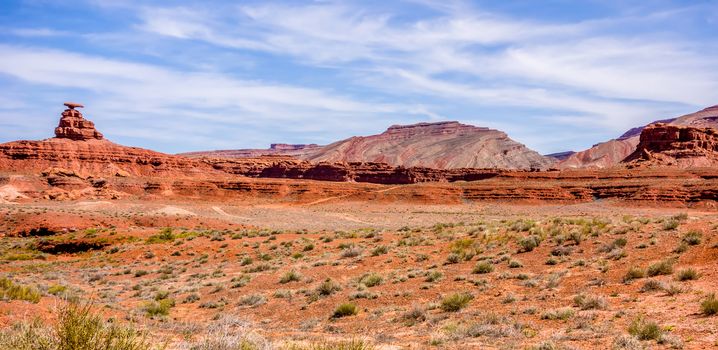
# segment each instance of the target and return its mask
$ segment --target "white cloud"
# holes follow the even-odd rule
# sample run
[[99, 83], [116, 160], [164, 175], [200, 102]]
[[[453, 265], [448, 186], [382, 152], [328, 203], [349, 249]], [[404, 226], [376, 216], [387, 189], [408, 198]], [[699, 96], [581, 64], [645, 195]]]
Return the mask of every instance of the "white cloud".
[[[665, 23], [690, 11], [701, 10], [693, 8], [571, 23], [545, 23], [499, 16], [452, 3], [440, 15], [409, 22], [396, 20], [392, 14], [371, 11], [345, 4], [328, 3], [299, 6], [276, 4], [241, 7], [239, 12], [222, 17], [224, 21], [206, 20], [199, 31], [191, 22], [184, 27], [183, 37], [209, 41], [217, 45], [291, 55], [302, 62], [320, 65], [337, 65], [338, 69], [364, 69], [359, 75], [370, 72], [387, 76], [358, 79], [364, 82], [377, 81], [384, 86], [388, 80], [403, 79], [403, 87], [428, 94], [432, 92], [443, 98], [475, 98], [482, 104], [490, 103], [523, 107], [527, 102], [538, 108], [559, 109], [581, 115], [589, 112], [607, 127], [617, 128], [635, 124], [651, 116], [642, 113], [658, 112], [655, 104], [701, 106], [714, 103], [712, 94], [718, 87], [718, 62], [698, 50], [705, 46], [692, 46], [645, 32], [616, 32], [615, 26]], [[167, 18], [182, 19], [186, 14], [186, 9], [169, 9], [159, 19], [146, 17], [145, 29], [161, 35], [164, 30], [152, 29]], [[266, 47], [228, 44], [216, 39], [220, 31], [212, 22], [222, 23], [222, 33], [244, 41], [266, 43]], [[458, 83], [454, 79], [442, 77], [447, 73], [480, 79], [478, 83]]]

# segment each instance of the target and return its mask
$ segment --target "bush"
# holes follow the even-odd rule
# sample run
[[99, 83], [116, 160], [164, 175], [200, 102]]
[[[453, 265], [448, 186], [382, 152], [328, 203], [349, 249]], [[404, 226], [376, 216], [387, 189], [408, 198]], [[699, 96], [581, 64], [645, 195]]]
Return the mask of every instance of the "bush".
[[297, 272], [294, 270], [290, 270], [281, 277], [279, 283], [284, 284], [291, 282], [300, 281], [302, 276]]
[[41, 297], [40, 292], [33, 288], [28, 286], [18, 285], [14, 283], [10, 280], [6, 278], [2, 278], [0, 281], [0, 300], [19, 300], [28, 301], [34, 303], [38, 303]]
[[426, 311], [422, 307], [414, 305], [412, 309], [403, 314], [402, 318], [405, 322], [405, 324], [410, 326], [418, 323], [426, 321], [427, 317]]
[[243, 306], [248, 306], [252, 307], [261, 305], [265, 303], [266, 303], [266, 299], [263, 295], [257, 294], [253, 294], [251, 295], [247, 295], [241, 298], [239, 303]]
[[439, 271], [432, 271], [428, 273], [427, 273], [425, 281], [430, 283], [438, 281], [443, 277], [443, 274]]
[[362, 252], [362, 249], [357, 247], [349, 247], [347, 248], [342, 250], [341, 257], [346, 258], [351, 258], [360, 256]]
[[47, 327], [38, 321], [30, 324], [21, 324], [8, 331], [0, 332], [0, 349], [25, 350], [139, 350], [160, 349], [164, 347], [154, 345], [150, 342], [148, 334], [137, 330], [130, 326], [125, 326], [115, 323], [107, 323], [98, 315], [93, 313], [89, 305], [81, 306], [74, 304], [68, 304], [59, 311], [57, 322], [54, 327]]
[[548, 310], [541, 315], [541, 320], [561, 320], [566, 321], [574, 316], [575, 312], [572, 308], [562, 308], [560, 309]]
[[589, 296], [581, 294], [574, 297], [574, 304], [582, 310], [590, 310], [595, 309], [602, 310], [607, 307], [607, 303], [604, 297], [598, 296]]
[[702, 239], [702, 234], [698, 231], [690, 231], [684, 235], [682, 239], [682, 241], [689, 245], [693, 246], [698, 245], [701, 243]]
[[447, 257], [445, 264], [455, 264], [460, 262], [461, 261], [461, 257], [459, 254], [455, 253], [450, 253]]
[[341, 288], [337, 283], [336, 283], [330, 279], [327, 279], [319, 285], [316, 290], [319, 295], [324, 296], [328, 296], [342, 289]]
[[629, 335], [620, 335], [613, 340], [612, 347], [613, 350], [643, 350], [644, 348], [640, 341], [633, 336]]
[[629, 334], [633, 335], [640, 340], [658, 340], [662, 333], [660, 326], [655, 322], [646, 320], [642, 315], [633, 320], [628, 329]]
[[680, 224], [681, 223], [677, 220], [673, 219], [670, 219], [663, 222], [662, 228], [667, 231], [677, 229]]
[[710, 316], [718, 314], [718, 300], [715, 295], [716, 294], [710, 294], [707, 298], [702, 301], [701, 306], [701, 310], [704, 315]]
[[646, 281], [639, 291], [644, 292], [648, 292], [664, 290], [667, 286], [665, 284], [659, 281], [650, 279], [652, 280], [650, 280]]
[[530, 252], [532, 251], [540, 245], [541, 241], [542, 241], [540, 237], [536, 235], [531, 235], [520, 239], [518, 243], [520, 247], [519, 252]]
[[494, 267], [491, 263], [486, 261], [482, 261], [482, 262], [477, 263], [473, 270], [473, 273], [478, 274], [484, 274], [493, 272], [494, 268]]
[[351, 303], [345, 303], [338, 305], [332, 316], [334, 318], [339, 318], [356, 315], [359, 311], [357, 306], [355, 304]]
[[646, 273], [649, 277], [653, 277], [661, 275], [669, 275], [673, 273], [673, 260], [663, 260], [665, 261], [658, 262], [650, 265], [647, 270]]
[[150, 244], [163, 243], [174, 241], [177, 237], [173, 234], [173, 230], [170, 228], [164, 228], [157, 234], [151, 236], [147, 238], [146, 243]]
[[169, 315], [169, 310], [176, 305], [174, 299], [161, 299], [159, 300], [155, 300], [146, 302], [143, 307], [143, 311], [145, 311], [146, 315], [150, 317], [159, 316], [165, 316]]
[[383, 279], [380, 275], [373, 273], [362, 276], [359, 282], [367, 287], [373, 287], [379, 285], [383, 283]]
[[376, 256], [383, 255], [388, 253], [389, 249], [387, 246], [386, 246], [383, 245], [376, 248], [372, 251], [372, 256]]
[[684, 269], [677, 272], [676, 279], [679, 281], [683, 281], [694, 280], [698, 279], [698, 273], [695, 269], [689, 268], [688, 269]]
[[623, 280], [625, 282], [629, 282], [636, 279], [644, 278], [645, 276], [645, 271], [637, 267], [631, 267], [624, 277]]
[[457, 293], [445, 297], [442, 299], [440, 307], [442, 311], [449, 312], [456, 312], [466, 307], [473, 298], [472, 294], [464, 293]]

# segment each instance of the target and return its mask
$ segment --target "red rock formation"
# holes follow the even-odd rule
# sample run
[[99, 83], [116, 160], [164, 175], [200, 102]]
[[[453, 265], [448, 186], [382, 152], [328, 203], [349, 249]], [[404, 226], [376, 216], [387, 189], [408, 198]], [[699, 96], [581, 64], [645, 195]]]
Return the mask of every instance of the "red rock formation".
[[83, 176], [155, 176], [159, 175], [192, 176], [205, 173], [209, 176], [214, 172], [212, 168], [201, 162], [182, 157], [169, 155], [139, 148], [118, 145], [104, 139], [101, 133], [96, 130], [93, 123], [85, 118], [75, 108], [82, 106], [74, 103], [65, 103], [69, 108], [62, 113], [59, 126], [55, 130], [57, 137], [40, 141], [18, 141], [0, 144], [0, 170], [22, 173], [23, 172], [38, 173], [50, 168], [65, 168]]
[[527, 169], [542, 169], [550, 167], [554, 161], [535, 152], [509, 138], [505, 133], [487, 128], [461, 124], [457, 122], [441, 122], [437, 123], [423, 123], [402, 126], [394, 125], [382, 134], [363, 137], [354, 137], [333, 143], [323, 148], [316, 153], [304, 159], [314, 162], [359, 162], [386, 163], [393, 166], [414, 167], [425, 167], [439, 169], [478, 168]]
[[557, 164], [557, 167], [561, 169], [582, 168], [606, 168], [618, 165], [624, 159], [633, 153], [638, 145], [641, 131], [646, 127], [658, 123], [667, 123], [672, 125], [702, 127], [718, 127], [718, 106], [713, 106], [694, 113], [682, 116], [678, 118], [666, 119], [653, 122], [644, 127], [632, 128], [617, 139], [611, 140], [597, 144], [586, 150], [578, 152]]
[[79, 111], [74, 108], [85, 107], [80, 104], [68, 102], [64, 104], [69, 107], [62, 114], [59, 125], [55, 130], [55, 134], [57, 138], [64, 138], [74, 140], [103, 140], [103, 135], [95, 129], [94, 123], [85, 119]]
[[718, 130], [713, 128], [684, 127], [664, 124], [655, 124], [644, 129], [640, 136], [640, 141], [635, 152], [628, 156], [624, 161], [632, 166], [667, 166], [690, 167], [712, 167], [718, 165]]

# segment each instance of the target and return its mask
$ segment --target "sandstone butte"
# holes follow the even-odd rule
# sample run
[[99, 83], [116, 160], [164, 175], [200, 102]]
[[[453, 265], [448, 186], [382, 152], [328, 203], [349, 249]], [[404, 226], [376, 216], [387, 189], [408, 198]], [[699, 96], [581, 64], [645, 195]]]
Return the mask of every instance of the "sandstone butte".
[[553, 158], [543, 156], [510, 138], [502, 131], [462, 124], [454, 121], [391, 126], [383, 133], [376, 135], [351, 137], [325, 146], [311, 145], [294, 145], [274, 144], [270, 149], [262, 150], [253, 149], [200, 152], [182, 154], [193, 157], [228, 157], [232, 158], [255, 157], [263, 155], [289, 155], [299, 159], [313, 162], [384, 163], [392, 166], [413, 167], [421, 167], [439, 169], [480, 168], [516, 169], [548, 169], [556, 162]]
[[[640, 140], [640, 136], [641, 132], [644, 127], [637, 127], [628, 131], [618, 138], [597, 144], [586, 150], [578, 152], [559, 162], [556, 166], [561, 169], [582, 168], [592, 167], [599, 168], [608, 168], [617, 165], [636, 150]], [[713, 106], [694, 113], [671, 119], [662, 120], [651, 123], [649, 125], [657, 123], [667, 123], [671, 125], [694, 127], [718, 127], [718, 106]]]
[[[219, 201], [263, 198], [274, 201], [310, 202], [323, 198], [368, 199], [380, 201], [401, 201], [431, 203], [460, 203], [468, 201], [583, 202], [607, 199], [643, 202], [664, 205], [700, 205], [715, 206], [718, 195], [718, 172], [711, 162], [715, 159], [715, 132], [711, 129], [685, 127], [677, 131], [660, 124], [646, 129], [640, 135], [642, 153], [631, 158], [629, 163], [604, 170], [526, 170], [467, 168], [445, 169], [394, 166], [380, 162], [312, 162], [282, 155], [275, 155], [250, 158], [191, 158], [118, 145], [105, 139], [74, 106], [64, 111], [55, 138], [38, 141], [18, 141], [0, 144], [0, 201], [30, 200], [40, 198], [60, 200], [90, 198], [180, 198]], [[405, 142], [406, 129], [421, 128], [430, 136], [478, 131], [453, 123], [447, 123], [442, 126], [425, 129], [426, 125], [390, 128], [381, 138], [396, 138], [392, 143], [396, 149]], [[483, 130], [489, 134], [475, 139], [503, 139], [499, 132]], [[520, 146], [514, 145], [516, 154], [529, 154]], [[371, 148], [372, 142], [360, 140], [352, 143], [369, 145], [366, 152]], [[495, 142], [509, 144], [513, 141], [500, 140]], [[421, 158], [412, 153], [407, 158]], [[327, 149], [338, 148], [341, 142]]]

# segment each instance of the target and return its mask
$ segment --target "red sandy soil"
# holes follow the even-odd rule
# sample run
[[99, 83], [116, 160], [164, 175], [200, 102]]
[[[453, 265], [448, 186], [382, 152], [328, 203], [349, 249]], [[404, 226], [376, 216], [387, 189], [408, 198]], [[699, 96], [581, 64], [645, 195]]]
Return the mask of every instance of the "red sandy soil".
[[[62, 298], [46, 293], [50, 285], [68, 286], [67, 295], [91, 301], [108, 316], [135, 321], [179, 348], [187, 331], [196, 342], [212, 324], [238, 319], [245, 323], [242, 329], [275, 341], [365, 338], [382, 348], [523, 348], [548, 342], [569, 347], [604, 349], [627, 330], [629, 323], [641, 314], [665, 328], [670, 340], [692, 350], [714, 346], [718, 340], [718, 319], [700, 314], [700, 301], [716, 290], [718, 247], [716, 212], [691, 209], [627, 207], [620, 202], [538, 205], [487, 203], [437, 205], [334, 200], [316, 203], [250, 201], [219, 203], [184, 201], [90, 201], [68, 202], [37, 201], [32, 203], [0, 205], [1, 231], [12, 235], [3, 239], [1, 273], [16, 282], [45, 291], [39, 304], [17, 301], [0, 303], [0, 323], [7, 325], [38, 315], [50, 318]], [[41, 239], [56, 242], [101, 241], [107, 245], [103, 249], [71, 254], [46, 254], [31, 249]], [[624, 283], [623, 278], [630, 267], [643, 267], [672, 258], [674, 273]], [[141, 308], [163, 289], [177, 302], [166, 317], [149, 318]], [[458, 292], [472, 294], [473, 300], [459, 312], [447, 312], [438, 307], [443, 297]], [[359, 306], [358, 315], [331, 319], [335, 306], [350, 301]], [[518, 240], [533, 233], [545, 238], [532, 252], [519, 252]], [[687, 232], [700, 231], [702, 241], [680, 253], [673, 253]], [[597, 309], [582, 310], [572, 300], [581, 293], [606, 303]], [[657, 280], [682, 292], [672, 295], [662, 290], [640, 292], [647, 280]], [[314, 291], [328, 277], [342, 289], [328, 296], [316, 296]], [[47, 237], [13, 237], [38, 225], [58, 232]], [[545, 320], [541, 316], [556, 308], [570, 308], [574, 314], [566, 320]], [[158, 234], [163, 227], [173, 227], [174, 240], [152, 243], [148, 238]], [[697, 280], [678, 282], [675, 273], [690, 267], [700, 274]], [[374, 273], [383, 279], [378, 286], [367, 287], [360, 284], [361, 276]], [[480, 260], [493, 262], [494, 271], [484, 274], [471, 273]], [[298, 281], [279, 283], [283, 275], [292, 270], [298, 272]], [[254, 295], [261, 301], [257, 306], [244, 305], [242, 299]], [[620, 237], [627, 240], [625, 247], [604, 248]], [[671, 344], [643, 341], [648, 348], [670, 348]], [[359, 256], [350, 256], [340, 246], [356, 246]], [[419, 308], [419, 320], [405, 319], [409, 311]], [[457, 263], [446, 263], [453, 250], [461, 257]], [[430, 283], [426, 275], [437, 270], [442, 276]], [[579, 231], [580, 243], [563, 239]], [[14, 260], [13, 255], [30, 254], [29, 260]], [[509, 268], [509, 261], [520, 261], [520, 267]], [[671, 219], [679, 223], [676, 229], [668, 229]], [[462, 239], [467, 246], [462, 250], [456, 247]], [[372, 253], [379, 247], [386, 247], [387, 252]], [[242, 265], [245, 257], [251, 257], [253, 263]], [[265, 266], [266, 271], [251, 271], [258, 266]], [[199, 300], [183, 302], [192, 294]], [[246, 275], [247, 285], [237, 284]]]

